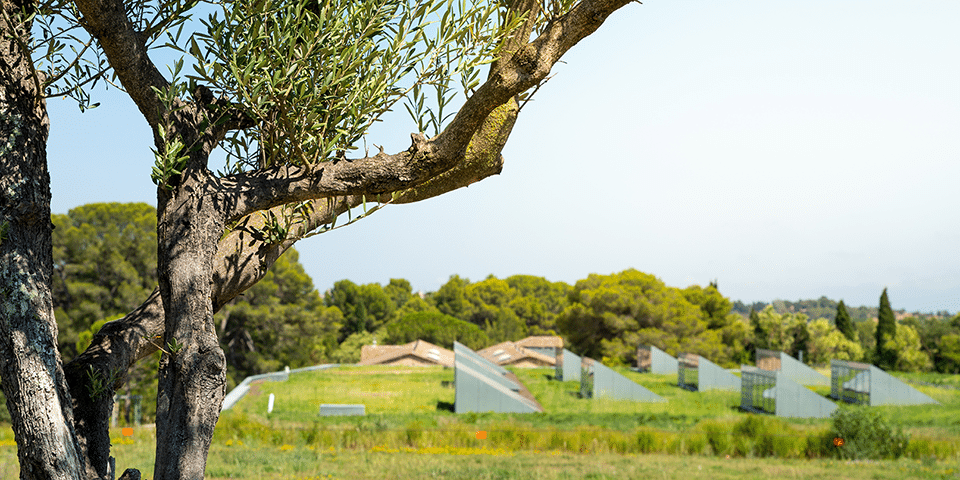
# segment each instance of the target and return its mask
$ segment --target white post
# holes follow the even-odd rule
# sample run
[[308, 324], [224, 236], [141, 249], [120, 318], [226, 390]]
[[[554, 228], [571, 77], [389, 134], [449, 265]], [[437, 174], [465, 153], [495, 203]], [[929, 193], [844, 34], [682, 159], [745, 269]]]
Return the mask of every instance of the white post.
[[274, 406], [275, 396], [272, 392], [268, 398], [268, 414], [273, 412], [272, 411]]

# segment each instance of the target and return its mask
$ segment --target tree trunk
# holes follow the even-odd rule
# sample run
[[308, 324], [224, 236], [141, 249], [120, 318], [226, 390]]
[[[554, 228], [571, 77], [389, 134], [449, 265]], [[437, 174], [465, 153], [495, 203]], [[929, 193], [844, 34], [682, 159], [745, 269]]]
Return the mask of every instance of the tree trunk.
[[212, 200], [213, 195], [204, 195], [204, 175], [195, 171], [170, 194], [160, 187], [158, 215], [158, 276], [165, 314], [164, 351], [160, 364], [157, 405], [157, 444], [154, 480], [202, 479], [209, 447], [225, 393], [226, 381], [226, 360], [217, 338], [213, 316], [212, 289], [214, 262], [219, 238], [224, 230], [223, 216]]
[[51, 291], [52, 257], [49, 173], [47, 169], [45, 148], [48, 135], [49, 123], [30, 56], [24, 46], [30, 42], [30, 24], [12, 25], [21, 18], [23, 6], [4, 1], [0, 7], [4, 18], [0, 25], [0, 373], [17, 443], [22, 479], [81, 479], [80, 447], [73, 429], [72, 407], [56, 342], [57, 328], [53, 313]]

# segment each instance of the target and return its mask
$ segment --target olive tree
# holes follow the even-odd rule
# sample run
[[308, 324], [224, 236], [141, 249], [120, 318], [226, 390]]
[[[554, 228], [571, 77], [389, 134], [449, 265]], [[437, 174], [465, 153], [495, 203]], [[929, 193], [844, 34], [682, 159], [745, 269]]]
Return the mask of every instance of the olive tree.
[[[542, 84], [559, 58], [629, 0], [520, 0], [503, 4], [430, 1], [244, 1], [201, 5], [196, 1], [55, 0], [47, 3], [16, 1], [2, 3], [0, 66], [0, 191], [0, 372], [16, 434], [22, 478], [111, 478], [114, 474], [109, 451], [108, 421], [113, 393], [136, 361], [161, 349], [155, 478], [200, 478], [224, 393], [224, 356], [214, 335], [213, 313], [264, 275], [266, 268], [297, 240], [335, 226], [338, 218], [368, 204], [409, 203], [436, 196], [500, 172], [502, 151], [525, 96]], [[88, 87], [100, 80], [123, 88], [153, 130], [158, 201], [158, 288], [135, 311], [103, 327], [87, 350], [66, 366], [59, 359], [50, 290], [50, 198], [45, 149], [48, 127], [44, 97], [67, 95], [90, 107]], [[359, 151], [369, 126], [401, 101], [416, 122], [409, 148], [398, 153]], [[180, 51], [193, 62], [186, 76], [180, 59], [165, 76], [147, 53], [157, 45]], [[220, 145], [232, 154], [221, 171], [210, 165], [210, 153]], [[184, 28], [201, 7], [214, 12], [197, 29]], [[464, 93], [463, 103], [452, 112], [456, 92]], [[39, 23], [42, 37], [32, 36]]]

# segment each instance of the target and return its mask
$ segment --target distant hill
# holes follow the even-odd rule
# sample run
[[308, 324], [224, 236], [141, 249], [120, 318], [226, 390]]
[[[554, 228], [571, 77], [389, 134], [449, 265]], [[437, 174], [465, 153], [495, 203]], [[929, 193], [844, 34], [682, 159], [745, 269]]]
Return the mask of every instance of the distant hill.
[[[750, 308], [760, 311], [772, 304], [777, 313], [803, 313], [811, 319], [826, 318], [832, 321], [835, 317], [838, 301], [823, 296], [818, 299], [800, 300], [794, 302], [777, 299], [769, 303], [757, 302], [746, 304], [738, 300], [734, 302], [732, 312], [737, 313], [745, 317], [749, 316]], [[857, 307], [846, 305], [848, 311], [853, 321], [861, 321], [877, 318], [878, 306], [861, 306]], [[935, 314], [915, 312], [909, 313], [902, 309], [894, 311], [898, 319], [908, 316], [923, 317], [949, 317], [949, 312], [939, 312]]]

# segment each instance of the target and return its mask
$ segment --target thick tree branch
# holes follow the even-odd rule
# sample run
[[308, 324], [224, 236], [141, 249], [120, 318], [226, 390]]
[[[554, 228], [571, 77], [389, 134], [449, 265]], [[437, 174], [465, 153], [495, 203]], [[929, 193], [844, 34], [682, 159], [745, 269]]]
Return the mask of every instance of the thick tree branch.
[[[442, 173], [422, 184], [402, 191], [391, 202], [395, 204], [412, 203], [434, 197], [471, 184], [493, 175], [499, 174], [503, 168], [504, 159], [501, 153], [511, 133], [519, 112], [519, 107], [515, 98], [494, 110], [474, 136], [467, 149], [462, 161], [453, 168]], [[384, 202], [392, 199], [386, 196], [380, 200]]]
[[464, 137], [469, 138], [491, 111], [516, 95], [537, 85], [547, 77], [554, 64], [568, 51], [581, 40], [596, 31], [609, 15], [634, 0], [584, 0], [568, 13], [549, 23], [541, 34], [534, 40], [519, 48], [512, 56], [499, 62], [491, 77], [468, 99], [441, 136], [447, 136], [447, 141], [435, 151], [439, 156], [456, 155], [456, 151], [451, 152], [446, 149], [459, 149]]
[[[361, 159], [326, 162], [312, 168], [286, 165], [224, 177], [220, 186], [221, 197], [229, 223], [254, 212], [289, 203], [344, 195], [375, 195], [414, 188], [460, 163], [478, 131], [494, 110], [513, 101], [514, 97], [543, 81], [563, 54], [598, 28], [610, 13], [627, 4], [632, 0], [585, 0], [565, 15], [547, 25], [543, 33], [499, 61], [488, 79], [466, 102], [446, 129], [430, 141], [417, 134], [412, 135], [413, 142], [409, 149], [392, 155], [382, 153]], [[529, 22], [509, 40], [508, 46], [520, 45], [524, 34], [528, 35], [533, 24]]]
[[111, 66], [117, 74], [122, 84], [152, 128], [159, 122], [162, 105], [152, 88], [167, 89], [168, 83], [148, 56], [144, 35], [136, 30], [124, 11], [124, 0], [78, 0], [75, 2], [82, 15], [81, 24], [100, 44], [106, 54]]
[[231, 222], [256, 211], [265, 210], [283, 204], [330, 197], [365, 194], [372, 195], [397, 191], [422, 183], [452, 166], [447, 158], [439, 159], [429, 153], [433, 146], [421, 135], [412, 135], [413, 144], [408, 150], [392, 155], [382, 153], [366, 158], [323, 163], [313, 168], [290, 165], [283, 165], [229, 176], [222, 179], [218, 191], [228, 212], [227, 221]]

